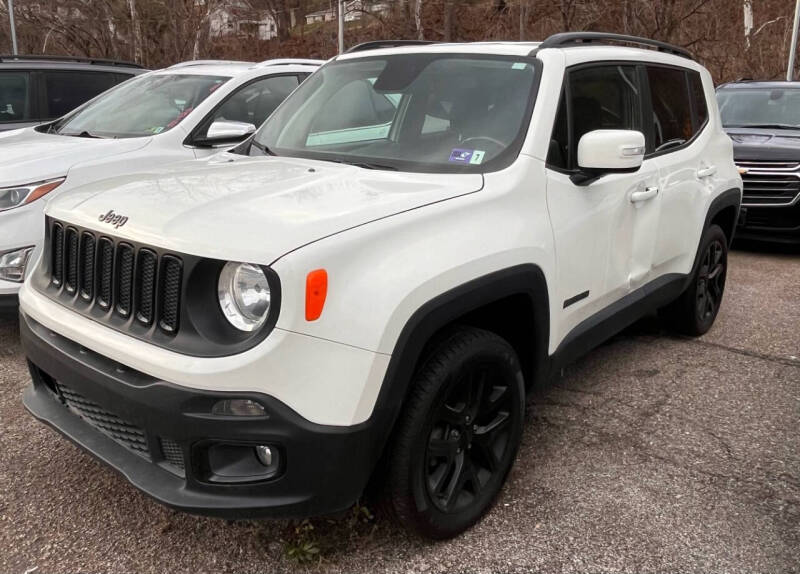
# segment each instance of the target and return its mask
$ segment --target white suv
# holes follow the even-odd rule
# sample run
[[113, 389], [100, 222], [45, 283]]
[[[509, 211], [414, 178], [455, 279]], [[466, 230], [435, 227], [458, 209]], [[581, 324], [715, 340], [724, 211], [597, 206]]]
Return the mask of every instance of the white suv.
[[403, 524], [426, 537], [443, 538], [462, 532], [487, 510], [506, 479], [520, 445], [526, 392], [547, 382], [562, 366], [642, 316], [666, 307], [673, 325], [694, 336], [711, 328], [724, 291], [727, 252], [740, 204], [742, 183], [732, 159], [732, 144], [721, 128], [710, 74], [680, 49], [648, 40], [595, 34], [566, 34], [538, 44], [502, 43], [361, 46], [323, 66], [282, 104], [251, 140], [213, 160], [142, 176], [98, 182], [51, 202], [47, 210], [47, 250], [20, 294], [22, 338], [34, 381], [23, 396], [28, 410], [124, 474], [131, 483], [167, 505], [191, 512], [227, 517], [300, 516], [340, 511], [359, 499], [370, 479], [381, 475], [390, 506]]
[[44, 236], [44, 202], [75, 187], [114, 176], [129, 175], [137, 170], [151, 170], [157, 166], [178, 161], [207, 157], [248, 137], [301, 81], [317, 69], [322, 62], [318, 60], [284, 60], [255, 63], [219, 61], [191, 61], [139, 76], [102, 95], [60, 119], [40, 126], [0, 134], [0, 308], [16, 307], [18, 290], [28, 271], [28, 262], [38, 258]]

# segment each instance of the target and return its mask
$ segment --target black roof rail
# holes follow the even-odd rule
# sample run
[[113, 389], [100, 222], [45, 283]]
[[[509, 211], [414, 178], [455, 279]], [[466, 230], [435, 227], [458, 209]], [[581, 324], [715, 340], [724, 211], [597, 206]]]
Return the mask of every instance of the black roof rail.
[[345, 54], [370, 50], [398, 47], [436, 44], [440, 42], [435, 41], [415, 40], [384, 40], [382, 41], [375, 41], [365, 42], [354, 46], [345, 51]]
[[84, 63], [92, 65], [99, 65], [127, 67], [144, 69], [141, 65], [131, 62], [110, 59], [62, 56], [38, 55], [0, 55], [0, 62], [23, 62], [32, 61], [67, 62]]
[[652, 39], [620, 34], [600, 32], [565, 32], [555, 34], [550, 36], [531, 52], [531, 57], [539, 50], [550, 48], [559, 48], [591, 43], [620, 43], [635, 44], [655, 48], [659, 51], [694, 60], [691, 53], [686, 49], [670, 44]]

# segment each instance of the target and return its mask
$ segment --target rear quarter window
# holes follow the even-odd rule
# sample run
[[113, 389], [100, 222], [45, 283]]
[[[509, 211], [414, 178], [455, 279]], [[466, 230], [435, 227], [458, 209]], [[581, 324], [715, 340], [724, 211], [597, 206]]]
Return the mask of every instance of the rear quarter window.
[[44, 71], [44, 82], [46, 101], [46, 112], [47, 118], [57, 118], [64, 115], [103, 92], [109, 89], [118, 83], [118, 74], [99, 72]]
[[689, 80], [693, 109], [695, 116], [695, 131], [698, 131], [708, 121], [708, 111], [706, 98], [700, 74], [696, 72], [689, 72]]
[[2, 71], [0, 75], [0, 123], [7, 123], [20, 122], [32, 119], [31, 76], [28, 71]]

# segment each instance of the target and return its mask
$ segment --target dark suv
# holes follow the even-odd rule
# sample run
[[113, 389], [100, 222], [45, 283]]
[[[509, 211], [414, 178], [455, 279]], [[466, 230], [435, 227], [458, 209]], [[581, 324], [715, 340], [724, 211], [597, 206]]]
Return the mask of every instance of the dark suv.
[[106, 90], [146, 70], [136, 64], [106, 60], [45, 56], [0, 56], [0, 131], [26, 127], [60, 117]]
[[724, 128], [734, 142], [734, 157], [742, 175], [744, 185], [742, 206], [736, 235], [738, 239], [751, 239], [800, 244], [800, 82], [784, 82], [741, 81], [722, 85], [716, 91]]

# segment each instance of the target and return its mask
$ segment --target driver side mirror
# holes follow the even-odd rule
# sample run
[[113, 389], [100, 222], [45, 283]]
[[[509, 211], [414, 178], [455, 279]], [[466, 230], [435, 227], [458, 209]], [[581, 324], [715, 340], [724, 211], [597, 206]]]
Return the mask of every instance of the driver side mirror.
[[604, 175], [615, 173], [632, 173], [638, 171], [642, 164], [645, 152], [645, 138], [642, 132], [631, 130], [594, 130], [582, 136], [578, 145], [578, 173], [571, 176], [571, 180], [577, 185], [587, 185]]
[[195, 139], [194, 143], [198, 145], [209, 146], [232, 144], [238, 143], [256, 132], [256, 126], [250, 123], [227, 120], [215, 120], [209, 127], [205, 137], [200, 137]]

